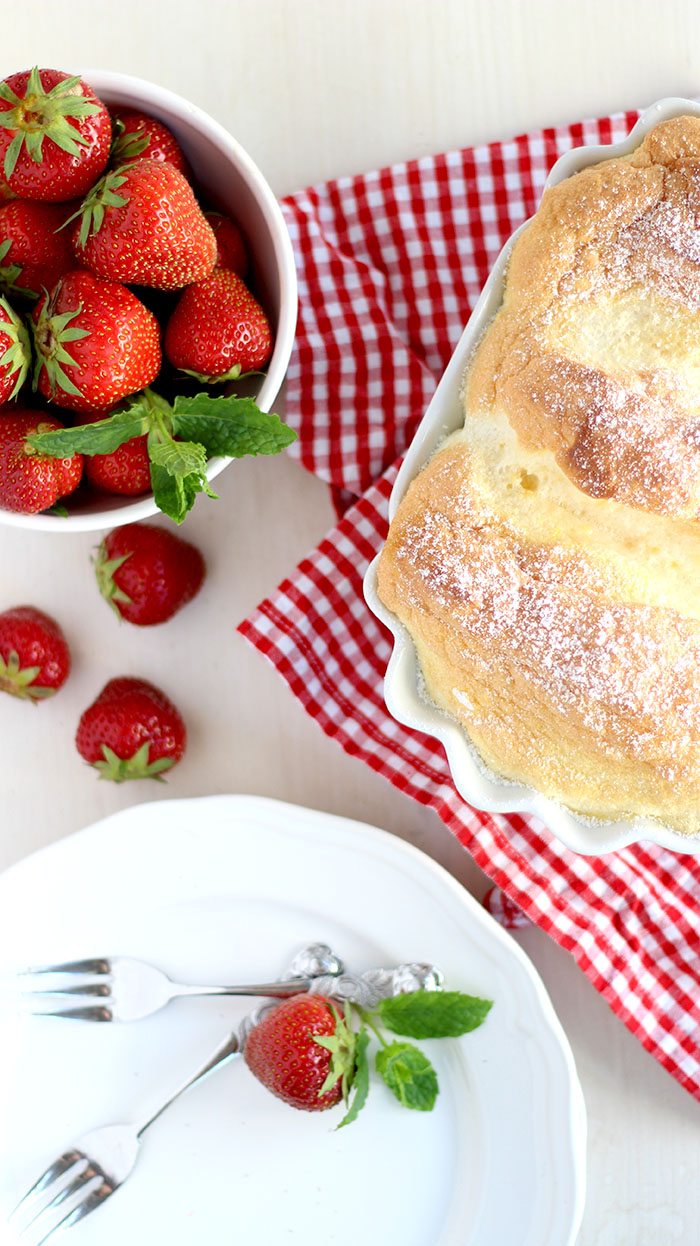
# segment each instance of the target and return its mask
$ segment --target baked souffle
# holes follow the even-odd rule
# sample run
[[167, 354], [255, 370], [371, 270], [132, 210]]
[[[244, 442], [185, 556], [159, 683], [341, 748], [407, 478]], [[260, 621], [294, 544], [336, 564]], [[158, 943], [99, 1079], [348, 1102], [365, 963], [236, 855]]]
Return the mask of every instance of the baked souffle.
[[483, 760], [502, 778], [527, 784], [582, 814], [607, 819], [648, 816], [688, 835], [700, 828], [700, 121], [687, 115], [657, 125], [631, 155], [591, 166], [545, 192], [539, 211], [513, 244], [502, 306], [477, 347], [463, 382], [464, 426], [444, 443], [410, 486], [393, 521], [378, 566], [378, 595], [413, 636], [428, 697], [461, 723]]

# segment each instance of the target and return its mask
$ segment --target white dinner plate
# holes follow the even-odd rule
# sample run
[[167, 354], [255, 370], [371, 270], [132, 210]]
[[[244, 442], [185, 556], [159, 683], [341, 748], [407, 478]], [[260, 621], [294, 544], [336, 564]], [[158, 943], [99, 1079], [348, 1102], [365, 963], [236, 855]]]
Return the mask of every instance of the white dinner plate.
[[[310, 941], [328, 941], [354, 971], [411, 960], [434, 961], [444, 972], [447, 986], [494, 1000], [484, 1025], [462, 1038], [422, 1043], [438, 1071], [440, 1093], [433, 1113], [406, 1111], [374, 1075], [369, 1100], [354, 1124], [336, 1132], [343, 1108], [316, 1114], [296, 1112], [269, 1094], [237, 1059], [178, 1100], [146, 1133], [134, 1173], [106, 1204], [60, 1239], [81, 1246], [241, 1243], [356, 1246], [358, 1240], [392, 1246], [567, 1246], [575, 1241], [584, 1199], [585, 1115], [572, 1055], [542, 984], [521, 949], [453, 878], [424, 854], [389, 834], [358, 823], [270, 800], [243, 796], [161, 801], [127, 809], [22, 861], [0, 877], [0, 970], [98, 954], [140, 955], [184, 981], [256, 981], [278, 975], [297, 948]], [[46, 1018], [5, 1017], [0, 1075], [0, 1199], [4, 1217], [48, 1162], [81, 1134], [99, 1125], [140, 1118], [199, 1066], [255, 1001], [193, 998], [176, 1001], [154, 1016], [132, 1024], [97, 1025]]]

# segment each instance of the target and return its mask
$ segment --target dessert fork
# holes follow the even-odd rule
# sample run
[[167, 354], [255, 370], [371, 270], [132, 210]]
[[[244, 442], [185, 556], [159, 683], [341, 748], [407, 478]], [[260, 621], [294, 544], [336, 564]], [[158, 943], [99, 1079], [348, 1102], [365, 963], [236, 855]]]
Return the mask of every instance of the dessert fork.
[[43, 982], [47, 976], [59, 976], [66, 980], [55, 986], [44, 986], [21, 993], [23, 1011], [35, 1015], [44, 1015], [96, 1022], [133, 1021], [149, 1016], [175, 997], [215, 995], [286, 997], [308, 990], [318, 974], [337, 975], [343, 972], [343, 963], [327, 945], [318, 943], [303, 948], [292, 960], [289, 971], [275, 982], [240, 985], [188, 985], [175, 982], [159, 969], [143, 961], [130, 957], [101, 957], [54, 964], [23, 971], [17, 976], [27, 983]]
[[[276, 1004], [267, 1003], [248, 1015], [212, 1054], [209, 1059], [158, 1107], [139, 1123], [109, 1125], [89, 1132], [51, 1163], [13, 1210], [9, 1219], [22, 1239], [34, 1236], [33, 1246], [42, 1246], [58, 1229], [65, 1229], [77, 1223], [107, 1200], [124, 1182], [135, 1166], [142, 1135], [181, 1094], [243, 1052], [250, 1032]], [[325, 974], [313, 979], [315, 989], [322, 993], [332, 993], [335, 998], [350, 1000], [366, 1008], [372, 1008], [383, 998], [418, 989], [441, 990], [443, 978], [440, 970], [431, 964], [407, 963], [392, 969], [374, 969], [362, 974]]]

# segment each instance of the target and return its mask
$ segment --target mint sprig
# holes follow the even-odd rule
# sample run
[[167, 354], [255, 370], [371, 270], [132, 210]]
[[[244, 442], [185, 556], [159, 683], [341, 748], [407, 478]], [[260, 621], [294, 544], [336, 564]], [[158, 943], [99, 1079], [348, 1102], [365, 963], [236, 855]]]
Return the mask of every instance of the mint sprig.
[[172, 404], [152, 390], [146, 388], [101, 421], [34, 435], [28, 439], [35, 450], [53, 457], [67, 458], [79, 453], [85, 455], [108, 454], [135, 437], [146, 435], [151, 468], [151, 483], [157, 507], [178, 524], [184, 520], [200, 491], [216, 498], [206, 478], [207, 461], [211, 456], [234, 457], [278, 453], [296, 439], [296, 433], [281, 421], [276, 414], [261, 411], [251, 398], [218, 396], [202, 393], [192, 397], [176, 396]]
[[[422, 989], [404, 993], [381, 1000], [375, 1008], [368, 1009], [346, 1002], [342, 1023], [336, 1011], [336, 1035], [330, 1038], [318, 1037], [313, 1040], [331, 1052], [332, 1061], [329, 1073], [320, 1093], [324, 1093], [342, 1077], [342, 1092], [348, 1110], [336, 1128], [342, 1127], [356, 1120], [368, 1097], [370, 1086], [368, 1051], [372, 1033], [380, 1043], [374, 1059], [376, 1071], [403, 1107], [426, 1112], [433, 1109], [440, 1089], [437, 1074], [428, 1057], [414, 1044], [402, 1041], [387, 1041], [379, 1027], [379, 1023], [401, 1036], [421, 1038], [457, 1037], [473, 1030], [483, 1023], [492, 1006], [492, 1002], [463, 992]], [[360, 1025], [353, 1031], [350, 1024], [354, 1013]]]

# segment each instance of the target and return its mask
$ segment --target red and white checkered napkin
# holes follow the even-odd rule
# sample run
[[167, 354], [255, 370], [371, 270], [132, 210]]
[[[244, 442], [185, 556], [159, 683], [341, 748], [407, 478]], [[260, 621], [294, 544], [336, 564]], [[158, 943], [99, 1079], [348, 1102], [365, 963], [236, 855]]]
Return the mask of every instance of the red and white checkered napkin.
[[339, 180], [292, 196], [283, 205], [297, 255], [301, 297], [298, 337], [288, 376], [287, 417], [300, 434], [294, 450], [305, 466], [331, 484], [341, 519], [335, 529], [240, 627], [240, 632], [270, 660], [324, 731], [403, 791], [437, 812], [512, 904], [500, 905], [513, 919], [513, 904], [566, 948], [629, 1028], [682, 1084], [700, 1099], [700, 860], [642, 844], [599, 858], [582, 858], [567, 850], [533, 817], [489, 815], [470, 808], [455, 791], [440, 744], [393, 721], [383, 702], [383, 678], [391, 650], [390, 637], [364, 604], [361, 578], [387, 534], [387, 505], [398, 462], [446, 364], [489, 269], [509, 233], [535, 209], [548, 169], [561, 152], [584, 142], [610, 142], [623, 138], [639, 114], [633, 112], [589, 123], [538, 132], [507, 142], [427, 158], [364, 176]]

